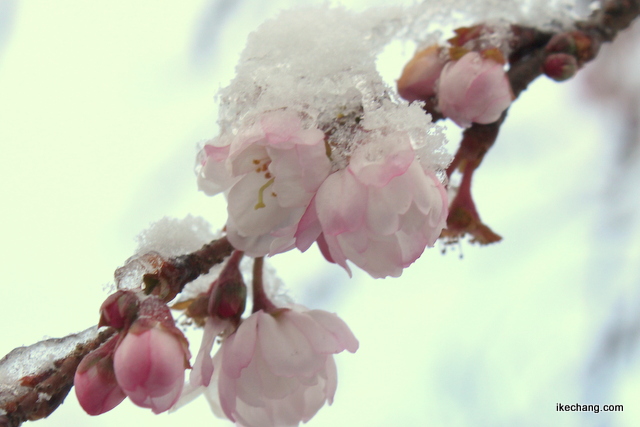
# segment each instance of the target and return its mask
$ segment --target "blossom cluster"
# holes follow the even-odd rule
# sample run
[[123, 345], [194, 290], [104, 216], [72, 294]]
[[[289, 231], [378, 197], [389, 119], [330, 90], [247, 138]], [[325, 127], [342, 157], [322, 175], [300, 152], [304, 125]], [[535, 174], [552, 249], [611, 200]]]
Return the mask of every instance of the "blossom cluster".
[[[244, 253], [235, 251], [207, 290], [187, 302], [185, 315], [204, 327], [202, 343], [192, 367], [186, 338], [177, 328], [167, 305], [160, 297], [129, 289], [116, 291], [101, 306], [100, 326], [108, 326], [118, 331], [107, 342], [84, 358], [77, 370], [74, 382], [78, 401], [89, 415], [98, 415], [113, 409], [127, 397], [135, 404], [158, 413], [178, 408], [202, 393], [206, 396], [215, 414], [245, 427], [280, 426], [296, 426], [311, 419], [325, 403], [332, 403], [337, 388], [337, 370], [333, 355], [345, 350], [356, 352], [359, 343], [346, 324], [334, 314], [319, 310], [309, 310], [299, 305], [277, 306], [268, 298], [262, 286], [262, 258], [254, 261], [252, 314], [243, 319], [248, 292], [239, 265]], [[217, 339], [221, 342], [216, 353], [211, 355]], [[191, 370], [185, 383], [185, 371]]]
[[287, 109], [267, 112], [257, 118], [253, 124], [233, 135], [216, 138], [205, 145], [201, 153], [198, 180], [201, 190], [211, 195], [224, 191], [228, 200], [227, 236], [234, 247], [256, 257], [281, 253], [296, 247], [305, 252], [315, 241], [328, 261], [337, 263], [350, 272], [347, 259], [375, 277], [397, 276], [420, 256], [426, 247], [434, 244], [445, 224], [447, 208], [447, 196], [443, 185], [434, 172], [422, 166], [407, 132], [393, 132], [386, 135], [363, 130], [357, 131], [347, 153], [345, 147], [333, 146], [330, 137], [315, 124], [305, 125], [299, 113]]
[[119, 404], [127, 397], [138, 406], [149, 408], [155, 413], [163, 412], [174, 406], [181, 394], [184, 382], [184, 370], [189, 367], [188, 342], [182, 333], [175, 325], [169, 309], [158, 297], [152, 296], [142, 299], [136, 294], [130, 291], [118, 291], [107, 298], [101, 309], [100, 326], [110, 326], [119, 331], [99, 348], [84, 358], [77, 369], [74, 382], [77, 397], [82, 407], [89, 415], [97, 415], [109, 411]]

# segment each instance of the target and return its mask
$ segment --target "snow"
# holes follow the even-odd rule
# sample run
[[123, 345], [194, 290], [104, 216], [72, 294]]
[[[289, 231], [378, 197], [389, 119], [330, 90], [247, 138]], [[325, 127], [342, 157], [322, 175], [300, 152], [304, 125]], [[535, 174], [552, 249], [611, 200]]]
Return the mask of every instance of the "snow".
[[[91, 327], [81, 332], [61, 338], [47, 339], [31, 345], [16, 348], [0, 360], [0, 407], [32, 389], [20, 385], [20, 380], [26, 376], [40, 374], [54, 368], [54, 362], [64, 358], [75, 350], [77, 345], [86, 343], [96, 338], [98, 333], [98, 327]], [[38, 398], [47, 400], [51, 397], [41, 393]]]

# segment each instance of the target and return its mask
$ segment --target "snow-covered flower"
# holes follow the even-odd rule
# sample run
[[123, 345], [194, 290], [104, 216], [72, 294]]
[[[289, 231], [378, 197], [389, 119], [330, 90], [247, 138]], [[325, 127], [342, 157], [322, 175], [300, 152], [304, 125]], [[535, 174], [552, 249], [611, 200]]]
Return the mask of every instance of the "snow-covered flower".
[[347, 350], [353, 353], [358, 349], [358, 342], [346, 324], [334, 314], [319, 310], [307, 310], [297, 306], [293, 309], [283, 308], [270, 313], [260, 310], [241, 323], [236, 332], [224, 339], [220, 349], [214, 358], [214, 370], [212, 384], [205, 392], [215, 414], [227, 418], [244, 427], [277, 427], [296, 426], [311, 419], [327, 401], [331, 405], [337, 386], [337, 374], [333, 354]]
[[90, 415], [99, 415], [111, 410], [119, 404], [125, 399], [126, 395], [117, 383], [113, 366], [113, 353], [116, 344], [119, 337], [116, 335], [111, 338], [98, 349], [88, 354], [79, 364], [74, 377], [74, 386], [77, 398], [82, 408]]
[[227, 237], [234, 247], [245, 252], [248, 256], [261, 256], [283, 252], [294, 247], [294, 234], [299, 221], [318, 188], [332, 168], [327, 155], [323, 132], [316, 128], [305, 129], [298, 113], [285, 110], [277, 110], [260, 115], [253, 125], [239, 131], [235, 136], [216, 141], [205, 146], [201, 155], [201, 163], [198, 180], [200, 189], [211, 195], [221, 191], [226, 191], [228, 203]]
[[329, 176], [319, 189], [313, 202], [301, 222], [297, 235], [297, 245], [302, 250], [306, 250], [316, 238], [320, 248], [327, 259], [340, 265], [350, 272], [346, 262], [347, 258], [374, 277], [400, 276], [403, 270], [417, 259], [428, 245], [432, 247], [445, 225], [447, 210], [447, 196], [442, 184], [432, 171], [424, 170], [417, 158], [409, 137], [406, 133], [396, 133], [391, 135], [371, 140], [357, 148], [351, 157], [348, 167]]
[[487, 124], [497, 121], [503, 112], [510, 104], [514, 97], [509, 81], [502, 64], [490, 58], [483, 58], [479, 52], [468, 52], [458, 60], [448, 62], [442, 71], [438, 87], [438, 106], [444, 116], [448, 117], [461, 127], [468, 127], [473, 123]]
[[115, 351], [113, 363], [116, 378], [119, 385], [132, 402], [139, 406], [152, 409], [154, 413], [164, 412], [176, 403], [181, 393], [184, 383], [185, 369], [189, 367], [188, 360], [190, 356], [186, 339], [173, 322], [168, 308], [157, 298], [151, 297], [141, 303], [141, 314], [129, 329]]
[[407, 64], [404, 68], [401, 76], [397, 82], [398, 94], [408, 101], [425, 100], [436, 95], [436, 84], [447, 61], [441, 54], [442, 48], [436, 45], [434, 45], [418, 52]]

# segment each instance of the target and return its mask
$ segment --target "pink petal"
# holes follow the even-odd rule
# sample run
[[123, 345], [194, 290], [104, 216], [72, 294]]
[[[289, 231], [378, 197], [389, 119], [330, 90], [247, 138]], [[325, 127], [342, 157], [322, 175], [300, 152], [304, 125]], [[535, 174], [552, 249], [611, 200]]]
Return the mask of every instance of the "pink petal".
[[150, 349], [151, 335], [147, 333], [139, 335], [128, 333], [118, 346], [114, 356], [114, 370], [118, 383], [125, 391], [134, 390], [140, 385], [146, 383], [149, 377], [151, 370], [151, 358]]
[[315, 205], [315, 196], [311, 201], [305, 212], [299, 221], [297, 229], [295, 233], [295, 243], [297, 247], [301, 252], [305, 252], [321, 234], [322, 230], [317, 215]]
[[219, 321], [215, 321], [212, 317], [208, 317], [205, 324], [202, 341], [199, 351], [190, 374], [190, 384], [197, 387], [198, 385], [208, 386], [212, 377], [214, 368], [211, 353], [213, 346], [218, 335], [223, 331], [226, 326], [226, 322]]
[[264, 360], [273, 374], [286, 377], [303, 376], [308, 377], [317, 373], [324, 365], [324, 358], [316, 354], [305, 337], [289, 320], [286, 316], [274, 316], [265, 314], [260, 317], [258, 329], [258, 338]]
[[318, 217], [325, 235], [337, 235], [344, 232], [354, 230], [362, 225], [366, 211], [367, 188], [356, 180], [350, 172], [346, 169], [334, 173], [328, 176], [324, 183], [320, 187], [316, 196], [316, 208]]
[[326, 364], [326, 383], [324, 388], [324, 392], [328, 402], [330, 406], [333, 402], [333, 401], [337, 387], [337, 368], [333, 357], [328, 357]]
[[257, 339], [257, 334], [258, 318], [266, 314], [259, 312], [252, 315], [241, 323], [236, 332], [227, 338], [223, 344], [222, 349], [225, 361], [222, 366], [228, 376], [234, 379], [239, 378], [243, 369], [247, 367], [252, 360]]
[[415, 153], [411, 145], [408, 134], [404, 133], [400, 133], [391, 137], [381, 138], [371, 141], [367, 141], [367, 144], [357, 148], [351, 158], [348, 169], [352, 172], [358, 181], [367, 186], [376, 187], [382, 187], [388, 184], [390, 180], [397, 176], [404, 174], [415, 158]]
[[321, 325], [334, 336], [343, 349], [345, 349], [352, 353], [356, 352], [359, 346], [358, 340], [355, 337], [346, 323], [335, 314], [320, 310], [311, 310], [306, 313], [314, 319], [317, 323]]
[[270, 144], [277, 145], [282, 145], [285, 147], [290, 147], [290, 142], [301, 129], [301, 122], [298, 114], [290, 111], [274, 111], [263, 115], [260, 119], [260, 124]]
[[300, 313], [293, 311], [289, 311], [281, 315], [287, 316], [289, 321], [292, 323], [302, 332], [313, 348], [315, 352], [325, 354], [332, 354], [341, 352], [344, 348], [338, 342], [334, 336], [330, 333], [313, 318], [305, 312]]

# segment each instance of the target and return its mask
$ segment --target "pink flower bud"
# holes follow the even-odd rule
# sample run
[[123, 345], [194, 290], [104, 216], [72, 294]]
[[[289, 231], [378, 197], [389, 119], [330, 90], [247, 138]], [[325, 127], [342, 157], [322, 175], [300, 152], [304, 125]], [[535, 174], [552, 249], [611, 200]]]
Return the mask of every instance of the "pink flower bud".
[[114, 336], [99, 348], [85, 356], [77, 368], [74, 379], [75, 392], [79, 402], [83, 409], [90, 415], [98, 415], [106, 412], [112, 409], [124, 400], [126, 396], [116, 381], [113, 365], [113, 352], [119, 336]]
[[101, 316], [98, 326], [110, 326], [119, 329], [129, 326], [137, 315], [139, 304], [139, 299], [133, 292], [120, 290], [109, 296], [103, 303], [100, 309]]
[[142, 407], [151, 408], [154, 413], [164, 412], [177, 402], [183, 387], [185, 370], [188, 366], [189, 353], [186, 338], [174, 325], [168, 308], [155, 297], [151, 297], [143, 302], [140, 311], [141, 315], [132, 326], [115, 351], [114, 362], [115, 376], [120, 386], [133, 403]]
[[577, 59], [572, 55], [564, 53], [556, 53], [548, 56], [543, 65], [543, 71], [547, 76], [556, 81], [563, 81], [573, 77], [579, 68]]
[[514, 97], [509, 81], [502, 65], [494, 60], [483, 58], [478, 52], [468, 52], [460, 60], [447, 63], [444, 68], [441, 75], [438, 88], [438, 105], [443, 115], [449, 118], [462, 127], [469, 127], [473, 122], [483, 124], [492, 123], [499, 119], [504, 110], [509, 106]]
[[398, 92], [406, 101], [425, 100], [436, 95], [436, 83], [444, 66], [446, 61], [441, 55], [442, 50], [438, 45], [433, 45], [417, 53], [405, 66], [401, 76], [397, 83]]

